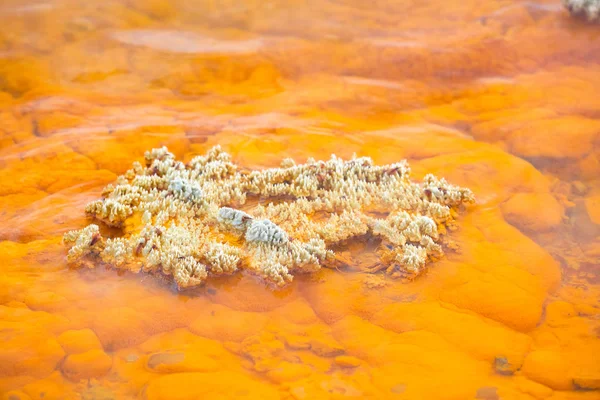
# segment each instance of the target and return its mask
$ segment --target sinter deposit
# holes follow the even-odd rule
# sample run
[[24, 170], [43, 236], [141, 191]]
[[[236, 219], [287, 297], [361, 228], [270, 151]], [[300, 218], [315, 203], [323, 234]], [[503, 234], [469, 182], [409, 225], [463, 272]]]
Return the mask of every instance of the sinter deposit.
[[600, 22], [600, 0], [563, 0], [564, 5], [572, 14], [576, 16], [585, 18], [589, 21], [596, 22]]
[[337, 262], [333, 250], [351, 239], [367, 235], [381, 240], [378, 252], [382, 262], [370, 271], [386, 270], [392, 277], [414, 277], [423, 272], [428, 261], [442, 256], [442, 246], [451, 244], [445, 239], [447, 229], [452, 227], [456, 213], [463, 205], [474, 201], [470, 190], [451, 185], [432, 175], [427, 175], [420, 184], [409, 181], [410, 170], [406, 161], [377, 167], [370, 158], [354, 158], [346, 162], [334, 156], [328, 161], [307, 160], [306, 164], [296, 165], [292, 159], [285, 159], [279, 168], [251, 171], [242, 170], [231, 161], [231, 156], [217, 147], [185, 164], [176, 160], [173, 154], [164, 147], [145, 153], [145, 166], [138, 163], [104, 190], [102, 198], [87, 205], [86, 213], [110, 226], [121, 228], [121, 237], [104, 238], [96, 224], [66, 234], [63, 241], [70, 246], [67, 258], [72, 265], [92, 267], [104, 264], [123, 270], [153, 272], [172, 276], [180, 289], [198, 285], [210, 276], [235, 273], [242, 270], [250, 271], [278, 287], [291, 282], [293, 273], [317, 271], [322, 265]]

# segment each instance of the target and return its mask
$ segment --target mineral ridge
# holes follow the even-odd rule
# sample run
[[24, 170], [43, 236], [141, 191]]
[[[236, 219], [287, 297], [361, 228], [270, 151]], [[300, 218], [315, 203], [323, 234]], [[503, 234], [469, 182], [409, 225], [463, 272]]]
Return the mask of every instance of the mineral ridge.
[[102, 198], [86, 205], [87, 214], [107, 225], [122, 229], [120, 237], [103, 237], [97, 224], [64, 234], [64, 242], [71, 247], [66, 258], [72, 265], [92, 267], [104, 264], [118, 269], [158, 273], [172, 277], [180, 289], [199, 285], [211, 276], [248, 271], [279, 287], [289, 284], [296, 273], [317, 271], [321, 266], [340, 264], [335, 251], [353, 239], [365, 236], [377, 242], [381, 262], [366, 271], [375, 272], [385, 269], [392, 277], [413, 278], [425, 271], [426, 262], [442, 256], [447, 228], [453, 228], [457, 211], [475, 200], [470, 190], [451, 185], [443, 179], [428, 174], [420, 184], [409, 181], [410, 169], [406, 161], [377, 167], [370, 158], [362, 157], [344, 161], [334, 156], [328, 161], [307, 160], [306, 164], [296, 165], [292, 159], [284, 159], [279, 168], [247, 171], [233, 163], [231, 156], [217, 146], [186, 164], [177, 160], [165, 147], [146, 152], [144, 165], [137, 162], [113, 184], [105, 188]]

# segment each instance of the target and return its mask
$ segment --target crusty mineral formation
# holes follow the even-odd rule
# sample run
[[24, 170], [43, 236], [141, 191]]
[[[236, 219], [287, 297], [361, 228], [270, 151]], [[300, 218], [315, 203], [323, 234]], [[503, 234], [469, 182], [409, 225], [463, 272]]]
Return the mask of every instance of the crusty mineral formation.
[[299, 166], [290, 159], [284, 160], [280, 168], [251, 171], [241, 170], [219, 146], [185, 164], [177, 160], [165, 147], [145, 153], [145, 165], [135, 162], [132, 168], [104, 190], [102, 199], [90, 203], [86, 208], [87, 214], [108, 225], [122, 229], [121, 237], [107, 238], [102, 236], [98, 225], [92, 224], [80, 230], [66, 233], [63, 241], [70, 246], [67, 258], [72, 265], [92, 267], [104, 264], [120, 269], [160, 273], [172, 276], [180, 289], [198, 285], [211, 276], [248, 271], [279, 287], [291, 282], [293, 273], [317, 271], [322, 265], [337, 263], [333, 249], [354, 238], [367, 236], [378, 240], [381, 263], [368, 271], [373, 272], [385, 269], [391, 276], [414, 277], [423, 272], [427, 261], [441, 256], [446, 228], [452, 226], [456, 213], [464, 204], [473, 202], [472, 191], [449, 184], [444, 180], [428, 174], [420, 184], [409, 181], [410, 168], [405, 161], [377, 167], [370, 158], [354, 158], [346, 162], [334, 156], [328, 161], [310, 160]]
[[564, 6], [569, 10], [571, 14], [578, 17], [582, 17], [592, 22], [600, 22], [600, 0], [563, 0]]

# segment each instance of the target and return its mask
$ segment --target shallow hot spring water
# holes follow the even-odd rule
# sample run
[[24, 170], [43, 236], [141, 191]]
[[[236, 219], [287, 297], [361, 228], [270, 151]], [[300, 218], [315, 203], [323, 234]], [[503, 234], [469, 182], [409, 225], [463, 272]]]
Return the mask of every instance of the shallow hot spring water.
[[[305, 1], [147, 1], [4, 0], [0, 10], [0, 399], [195, 399], [202, 398], [313, 399], [599, 399], [600, 392], [600, 26], [570, 17], [558, 1]], [[454, 245], [415, 279], [394, 279], [384, 271], [367, 273], [377, 260], [372, 240], [354, 240], [344, 244], [341, 263], [306, 274], [295, 274], [293, 282], [277, 290], [249, 273], [216, 277], [193, 289], [178, 291], [170, 279], [103, 268], [68, 269], [62, 234], [89, 225], [84, 208], [150, 149], [167, 146], [177, 159], [188, 162], [219, 144], [241, 169], [256, 170], [279, 166], [283, 158], [329, 160], [332, 153], [346, 160], [364, 156], [381, 166], [407, 159], [416, 183], [430, 173], [473, 191], [476, 201], [457, 214], [456, 229], [448, 233]], [[117, 236], [119, 230], [102, 226], [103, 235]]]

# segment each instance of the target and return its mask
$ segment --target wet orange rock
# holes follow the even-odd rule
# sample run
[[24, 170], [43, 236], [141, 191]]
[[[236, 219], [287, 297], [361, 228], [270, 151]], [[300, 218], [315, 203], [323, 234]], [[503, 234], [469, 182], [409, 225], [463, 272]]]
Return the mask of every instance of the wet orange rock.
[[583, 371], [579, 374], [576, 373], [573, 379], [573, 383], [575, 387], [581, 390], [600, 390], [600, 376], [596, 373], [590, 373], [587, 371]]
[[299, 297], [299, 292], [287, 290], [274, 292], [264, 290], [264, 284], [258, 280], [254, 279], [237, 279], [232, 276], [230, 280], [225, 278], [222, 282], [207, 283], [206, 298], [210, 299], [213, 303], [221, 304], [234, 310], [249, 312], [268, 312], [283, 306]]
[[138, 313], [133, 309], [128, 307], [116, 307], [105, 310], [94, 317], [95, 319], [92, 328], [97, 334], [102, 344], [105, 349], [112, 350], [124, 347], [141, 342], [151, 334], [148, 332], [149, 320], [145, 315]]
[[[65, 354], [54, 335], [46, 330], [52, 326], [44, 323], [44, 318], [35, 320], [32, 316], [24, 320], [30, 325], [20, 326], [21, 322], [16, 318], [11, 321], [3, 320], [1, 324], [2, 330], [2, 337], [4, 345], [0, 349], [0, 373], [4, 376], [10, 376], [27, 375], [37, 377], [43, 377], [55, 370]], [[36, 328], [35, 323], [41, 324], [41, 328]], [[27, 310], [27, 314], [35, 313]]]
[[247, 337], [259, 332], [267, 322], [267, 317], [259, 313], [246, 312], [233, 310], [227, 307], [216, 304], [202, 309], [195, 320], [191, 322], [189, 327], [192, 332], [198, 335], [212, 339], [228, 341], [241, 341]]
[[2, 398], [4, 400], [29, 400], [32, 398], [25, 393], [24, 392], [15, 390], [16, 391], [10, 391], [5, 393]]
[[148, 400], [160, 400], [164, 399], [175, 400], [191, 400], [207, 396], [217, 396], [224, 399], [245, 399], [258, 398], [267, 400], [280, 398], [277, 391], [273, 388], [250, 377], [237, 373], [218, 372], [214, 373], [182, 373], [166, 375], [152, 380], [146, 389], [145, 396]]
[[266, 373], [266, 376], [273, 381], [277, 383], [289, 382], [298, 380], [312, 374], [313, 370], [310, 366], [299, 363], [294, 363], [283, 361], [275, 366]]
[[97, 336], [90, 328], [86, 329], [65, 331], [57, 337], [58, 342], [67, 354], [74, 354], [83, 353], [91, 350], [102, 349], [102, 346]]
[[62, 129], [65, 129], [79, 125], [81, 123], [81, 119], [75, 116], [66, 113], [58, 112], [49, 112], [51, 113], [42, 114], [35, 117], [33, 123], [34, 134], [42, 136], [49, 136]]
[[353, 376], [349, 376], [338, 373], [334, 373], [330, 375], [320, 374], [311, 377], [304, 380], [298, 381], [290, 385], [290, 394], [296, 399], [326, 398], [337, 399], [341, 399], [349, 397], [370, 398], [382, 398], [383, 393], [376, 388], [370, 381], [369, 375]]
[[148, 357], [147, 366], [150, 370], [163, 373], [186, 372], [207, 372], [216, 371], [218, 368], [218, 363], [213, 359], [205, 356], [204, 354], [191, 351], [182, 352], [176, 351], [153, 353]]
[[[374, 367], [373, 374], [374, 384], [385, 391], [396, 392], [402, 384], [404, 390], [408, 390], [407, 395], [424, 396], [433, 395], [437, 390], [440, 397], [439, 387], [452, 391], [446, 398], [456, 398], [456, 392], [468, 395], [470, 390], [474, 390], [472, 385], [479, 373], [488, 374], [492, 363], [475, 359], [462, 352], [453, 344], [436, 334], [422, 330], [418, 330], [401, 333], [395, 333], [354, 317], [348, 317], [334, 325], [334, 334], [352, 356], [365, 361]], [[427, 370], [436, 372], [437, 384], [432, 387], [427, 380], [415, 379]], [[461, 373], [453, 372], [457, 364], [461, 366]], [[455, 380], [461, 380], [461, 385], [453, 386]], [[467, 381], [472, 381], [467, 387], [462, 386]]]
[[304, 298], [299, 298], [295, 300], [288, 302], [271, 312], [271, 318], [284, 320], [296, 324], [302, 325], [315, 323], [320, 321], [310, 304]]
[[564, 214], [564, 209], [554, 196], [548, 193], [520, 193], [513, 196], [506, 202], [501, 205], [502, 212], [508, 222], [522, 230], [527, 231], [543, 232], [558, 227], [562, 221]]
[[508, 141], [509, 146], [514, 153], [527, 158], [542, 157], [561, 159], [562, 158], [578, 158], [587, 155], [593, 149], [593, 143], [597, 140], [600, 124], [597, 120], [575, 117], [567, 117], [563, 118], [540, 120], [514, 132]]
[[519, 391], [527, 395], [532, 396], [537, 399], [544, 399], [549, 397], [553, 394], [553, 390], [548, 387], [538, 383], [530, 380], [522, 376], [519, 376], [515, 378], [516, 380], [516, 385]]
[[349, 356], [337, 356], [335, 359], [335, 363], [340, 366], [343, 367], [356, 367], [360, 365], [361, 364], [361, 360], [355, 357]]
[[28, 376], [23, 375], [17, 376], [10, 376], [4, 375], [4, 377], [0, 379], [0, 393], [6, 393], [21, 388], [25, 385], [35, 381], [36, 378]]
[[46, 82], [49, 74], [47, 69], [44, 64], [32, 58], [18, 58], [4, 59], [0, 65], [0, 70], [3, 76], [2, 87], [2, 91], [17, 97], [29, 91], [35, 90], [46, 87]]
[[[102, 135], [93, 135], [93, 143], [86, 143], [79, 141], [72, 142], [73, 149], [95, 163], [102, 169], [107, 169], [114, 172], [121, 173], [125, 172], [131, 165], [131, 154], [141, 154], [148, 149], [164, 146], [168, 146], [174, 154], [182, 154], [187, 148], [188, 144], [182, 129], [177, 132], [166, 132], [162, 134], [152, 135], [144, 134], [144, 127], [139, 130], [106, 132], [106, 128], [101, 128]], [[138, 140], [133, 141], [126, 138], [138, 137]], [[107, 152], [111, 154], [110, 158], [103, 157]], [[124, 124], [133, 123], [130, 121], [123, 121]]]
[[600, 225], [600, 194], [593, 194], [585, 198], [585, 204], [587, 212], [591, 221], [595, 223], [596, 225]]
[[[437, 333], [449, 342], [458, 347], [466, 350], [475, 357], [492, 363], [498, 357], [506, 358], [512, 364], [520, 365], [531, 344], [531, 339], [525, 335], [511, 330], [499, 324], [484, 319], [475, 315], [443, 307], [436, 303], [426, 303], [417, 305], [407, 304], [394, 304], [387, 307], [374, 316], [373, 323], [400, 333], [416, 330], [423, 330]], [[496, 338], [496, 340], [481, 342], [464, 341], [463, 339], [468, 332], [478, 332], [483, 337]], [[451, 323], [454, 319], [455, 323]]]
[[[465, 226], [458, 235], [467, 235], [472, 239], [462, 244], [459, 254], [451, 258], [452, 263], [445, 263], [433, 273], [438, 277], [442, 277], [437, 294], [441, 300], [500, 322], [520, 331], [529, 331], [536, 326], [542, 315], [544, 301], [548, 293], [557, 287], [560, 277], [559, 266], [548, 253], [513, 227], [502, 220], [497, 213], [488, 211], [471, 214], [468, 218], [472, 220], [473, 226]], [[467, 262], [473, 258], [485, 260], [485, 268]], [[514, 312], [519, 308], [519, 313]]]
[[[363, 281], [359, 279], [352, 279], [340, 273], [334, 269], [320, 270], [315, 277], [315, 281], [308, 284], [303, 287], [303, 291], [307, 300], [311, 305], [316, 315], [326, 323], [331, 324], [348, 315], [354, 315], [369, 316], [386, 304], [390, 302], [388, 299], [377, 296], [365, 296], [365, 292], [363, 289]], [[323, 298], [330, 298], [329, 302], [322, 302]], [[375, 263], [375, 260], [371, 259], [371, 264]]]
[[168, 332], [159, 334], [152, 337], [137, 347], [142, 351], [148, 354], [158, 353], [162, 350], [167, 349], [174, 351], [201, 351], [205, 356], [225, 361], [227, 354], [224, 348], [222, 342], [215, 340], [208, 339], [204, 337], [196, 335], [185, 329], [176, 329]]
[[[330, 270], [321, 270], [316, 274], [316, 278], [320, 280], [319, 284], [309, 284], [303, 289], [306, 291], [305, 296], [318, 317], [327, 323], [332, 323], [351, 313], [352, 303], [352, 296], [358, 296], [358, 292], [346, 290], [348, 287], [347, 278]], [[330, 298], [331, 302], [325, 303], [320, 300], [324, 298]]]
[[[441, 399], [598, 400], [600, 392], [600, 303], [600, 96], [600, 29], [570, 16], [558, 0], [519, 0], [402, 2], [324, 1], [316, 2], [264, 1], [106, 0], [43, 2], [32, 0], [2, 0], [0, 7], [0, 380], [1, 400], [258, 398], [263, 399]], [[457, 224], [440, 233], [445, 257], [431, 261], [420, 279], [402, 281], [363, 272], [378, 267], [377, 242], [366, 237], [340, 245], [336, 252], [346, 256], [315, 274], [298, 274], [289, 287], [274, 292], [250, 275], [223, 276], [193, 290], [177, 291], [168, 279], [105, 269], [68, 269], [61, 235], [92, 223], [82, 211], [149, 149], [165, 145], [184, 163], [220, 144], [242, 171], [275, 167], [287, 156], [296, 159], [367, 156], [380, 165], [408, 159], [415, 181], [432, 172], [473, 191], [478, 202], [457, 215]], [[102, 226], [104, 236], [117, 237], [118, 232]], [[266, 206], [265, 199], [250, 199]]]
[[[190, 315], [186, 312], [176, 308], [177, 300], [173, 298], [163, 301], [149, 296], [147, 292], [141, 291], [142, 295], [148, 297], [137, 298], [129, 303], [130, 307], [118, 306], [105, 309], [90, 318], [90, 325], [99, 338], [104, 348], [110, 350], [131, 346], [142, 342], [154, 334], [170, 330], [184, 326], [186, 321], [190, 319]], [[133, 292], [128, 295], [135, 295]]]
[[525, 360], [522, 370], [523, 374], [532, 380], [538, 382], [556, 390], [568, 390], [573, 388], [573, 377], [571, 374], [571, 367], [567, 359], [559, 351], [538, 350], [530, 353]]
[[33, 400], [43, 400], [47, 399], [58, 400], [71, 397], [76, 396], [75, 392], [66, 379], [58, 372], [55, 372], [44, 378], [28, 384], [24, 386], [22, 390]]
[[[226, 368], [231, 371], [241, 369], [235, 356], [226, 351], [221, 342], [198, 336], [185, 329], [178, 329], [173, 331], [154, 336], [141, 344], [136, 348], [124, 349], [120, 351], [115, 364], [114, 370], [125, 379], [140, 380], [140, 385], [145, 385], [150, 377], [158, 373], [164, 374], [186, 372], [213, 372]], [[135, 373], [137, 365], [150, 373], [145, 377]]]
[[49, 292], [42, 292], [32, 293], [28, 295], [24, 298], [24, 302], [30, 309], [50, 312], [54, 311], [58, 311], [65, 308], [68, 304], [68, 300], [65, 298], [53, 292], [47, 291]]
[[578, 167], [580, 171], [581, 176], [586, 179], [595, 179], [600, 173], [600, 156], [599, 156], [593, 152], [579, 161]]
[[77, 381], [94, 377], [99, 377], [107, 373], [110, 369], [112, 365], [112, 358], [100, 349], [94, 349], [84, 353], [72, 354], [68, 356], [63, 363], [61, 369], [66, 377], [73, 381]]
[[[597, 315], [597, 309], [591, 310], [586, 307], [582, 307], [586, 302], [585, 298], [573, 291], [560, 290], [560, 298], [549, 303], [546, 307], [546, 317], [542, 324], [536, 328], [534, 345], [536, 350], [527, 356], [523, 371], [530, 379], [551, 387], [568, 386], [579, 389], [596, 390], [600, 379], [600, 365], [597, 361], [595, 355], [600, 349], [600, 342], [594, 339], [598, 324], [592, 323], [584, 316], [589, 312]], [[580, 300], [578, 310], [566, 300], [574, 296], [579, 296]], [[595, 292], [592, 297], [596, 297]]]
[[471, 188], [479, 201], [486, 203], [506, 199], [515, 192], [525, 191], [536, 192], [546, 192], [549, 188], [549, 180], [538, 170], [526, 161], [508, 154], [493, 147], [478, 143], [469, 150], [463, 153], [454, 153], [441, 155], [424, 159], [413, 168], [416, 176], [437, 170], [444, 171], [444, 176], [448, 179]]
[[284, 341], [280, 339], [272, 332], [264, 331], [265, 332], [248, 337], [238, 346], [233, 346], [229, 347], [230, 350], [243, 356], [249, 359], [252, 363], [249, 367], [258, 372], [267, 372], [277, 366], [281, 361], [281, 355], [285, 353], [285, 345]]
[[546, 306], [545, 313], [545, 322], [550, 325], [555, 325], [562, 324], [571, 317], [576, 316], [577, 312], [573, 306], [573, 305], [567, 302], [558, 300], [550, 303]]

